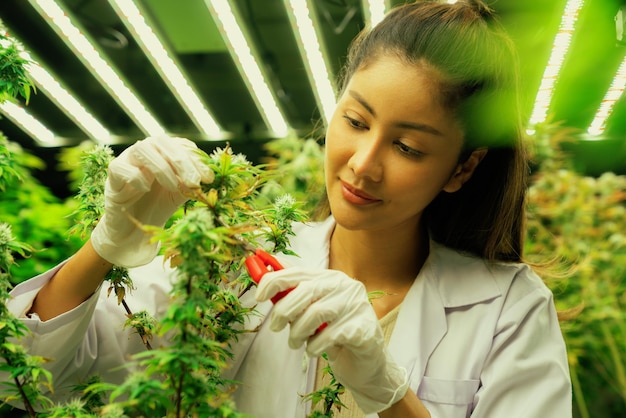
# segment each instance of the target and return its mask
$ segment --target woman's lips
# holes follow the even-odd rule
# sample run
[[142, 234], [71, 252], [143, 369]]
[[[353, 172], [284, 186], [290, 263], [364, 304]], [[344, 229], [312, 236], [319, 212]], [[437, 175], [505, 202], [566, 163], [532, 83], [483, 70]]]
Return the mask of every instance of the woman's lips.
[[361, 190], [356, 188], [345, 182], [341, 182], [342, 188], [342, 192], [344, 199], [351, 203], [358, 205], [363, 205], [375, 203], [381, 200]]

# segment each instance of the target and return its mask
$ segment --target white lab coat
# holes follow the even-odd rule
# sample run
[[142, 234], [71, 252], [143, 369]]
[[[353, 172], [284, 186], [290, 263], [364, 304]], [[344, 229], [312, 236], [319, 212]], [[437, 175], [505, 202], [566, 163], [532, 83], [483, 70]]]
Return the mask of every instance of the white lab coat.
[[[462, 255], [432, 242], [430, 255], [402, 304], [388, 348], [396, 362], [407, 369], [411, 390], [416, 392], [434, 418], [571, 418], [571, 391], [565, 347], [556, 316], [551, 293], [537, 275], [527, 265], [501, 263], [489, 266], [479, 259]], [[102, 288], [99, 293], [71, 311], [44, 323], [35, 318], [24, 318], [24, 323], [32, 330], [32, 336], [23, 341], [32, 353], [54, 359], [48, 366], [53, 373], [58, 397], [69, 396], [61, 389], [69, 388], [87, 375], [97, 372], [107, 381], [118, 382], [124, 379], [125, 372], [113, 368], [125, 362], [126, 354], [143, 350], [139, 337], [121, 329], [125, 313]], [[300, 396], [312, 391], [317, 360], [307, 358], [303, 349], [291, 350], [287, 343], [287, 330], [277, 333], [271, 332], [263, 319], [271, 309], [271, 302], [256, 305], [260, 315], [250, 317], [246, 325], [250, 330], [260, 326], [258, 333], [244, 333], [234, 348], [235, 361], [225, 375], [242, 383], [233, 396], [240, 410], [260, 418], [304, 418], [310, 407]], [[176, 273], [158, 261], [131, 271], [137, 289], [127, 298], [132, 310], [146, 309], [159, 314], [167, 308], [169, 283]], [[323, 223], [300, 225], [292, 242], [292, 249], [302, 257], [281, 257], [283, 263], [321, 269], [328, 266], [329, 238], [335, 222], [330, 218]], [[15, 287], [8, 305], [14, 315], [23, 316], [40, 287], [52, 277], [57, 268]], [[254, 305], [254, 290], [242, 297], [244, 304]]]

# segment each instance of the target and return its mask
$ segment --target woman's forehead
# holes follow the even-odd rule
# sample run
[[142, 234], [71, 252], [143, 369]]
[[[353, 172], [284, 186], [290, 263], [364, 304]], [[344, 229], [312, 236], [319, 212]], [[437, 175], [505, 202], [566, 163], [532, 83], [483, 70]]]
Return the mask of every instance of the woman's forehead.
[[[344, 90], [355, 84], [355, 78], [361, 89], [370, 90], [381, 84], [377, 82], [387, 81], [391, 84], [397, 84], [402, 90], [409, 89], [416, 83], [418, 84], [422, 93], [430, 95], [434, 99], [440, 104], [444, 102], [439, 100], [440, 96], [444, 94], [445, 77], [441, 71], [424, 59], [411, 61], [394, 54], [385, 53], [387, 54], [379, 54], [357, 68], [346, 82]], [[375, 80], [368, 80], [371, 76]]]
[[447, 135], [457, 135], [459, 127], [455, 112], [442, 104], [442, 90], [439, 75], [427, 66], [414, 64], [394, 57], [385, 57], [372, 62], [367, 66], [358, 70], [353, 76], [347, 85], [340, 100], [348, 106], [356, 105], [373, 115], [398, 125], [427, 125]]

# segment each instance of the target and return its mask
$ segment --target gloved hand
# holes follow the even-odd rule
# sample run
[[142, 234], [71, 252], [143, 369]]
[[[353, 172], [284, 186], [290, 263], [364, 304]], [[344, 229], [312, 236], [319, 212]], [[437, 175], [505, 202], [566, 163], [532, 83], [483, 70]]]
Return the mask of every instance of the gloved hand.
[[[289, 346], [295, 349], [307, 343], [306, 352], [312, 356], [318, 356], [325, 352], [336, 379], [348, 389], [361, 409], [367, 414], [385, 410], [404, 396], [408, 388], [407, 372], [395, 363], [386, 350], [383, 334], [376, 315], [368, 299], [367, 293], [362, 283], [336, 270], [307, 270], [295, 267], [291, 267], [264, 275], [258, 286], [256, 297], [258, 301], [268, 300], [279, 292], [296, 287], [292, 291], [274, 305], [270, 320], [270, 330], [279, 331], [290, 323]], [[316, 335], [317, 327], [326, 322], [328, 326]]]
[[162, 136], [160, 137], [149, 137], [130, 146], [109, 164], [104, 196], [104, 214], [91, 234], [91, 241], [94, 249], [104, 259], [118, 266], [133, 267], [145, 264], [151, 261], [158, 253], [159, 243], [149, 243], [149, 236], [134, 222], [133, 218], [141, 224], [162, 227], [177, 209], [188, 199], [183, 193], [199, 187], [201, 182], [211, 183], [215, 175], [201, 160], [197, 145], [188, 139]]

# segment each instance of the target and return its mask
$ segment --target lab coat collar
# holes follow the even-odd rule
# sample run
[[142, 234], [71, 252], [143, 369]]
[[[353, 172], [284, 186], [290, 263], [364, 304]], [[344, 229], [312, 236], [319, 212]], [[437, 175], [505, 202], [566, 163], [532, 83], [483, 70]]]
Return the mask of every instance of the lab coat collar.
[[429, 256], [403, 302], [390, 341], [388, 348], [395, 361], [407, 370], [411, 389], [416, 392], [424, 376], [426, 365], [430, 356], [447, 332], [446, 309], [472, 305], [500, 297], [502, 293], [485, 262], [475, 257], [466, 256], [431, 241]]
[[[431, 240], [428, 258], [406, 296], [400, 310], [388, 347], [389, 352], [397, 363], [406, 369], [409, 376], [411, 389], [417, 392], [424, 375], [428, 359], [447, 331], [446, 309], [468, 306], [488, 301], [501, 296], [502, 292], [492, 273], [492, 268], [479, 258], [462, 254], [446, 247]], [[317, 252], [310, 245], [306, 250], [307, 257], [312, 256], [315, 265], [327, 267], [330, 236], [336, 224], [332, 216], [316, 226], [315, 233], [326, 238], [322, 247], [317, 244]]]
[[429, 256], [424, 271], [425, 280], [430, 281], [437, 290], [441, 298], [441, 302], [445, 308], [454, 308], [472, 305], [490, 300], [502, 295], [502, 291], [498, 285], [493, 274], [493, 269], [498, 269], [496, 265], [491, 266], [484, 260], [477, 257], [463, 254], [431, 241]]
[[[448, 248], [431, 240], [428, 258], [415, 281], [413, 287], [417, 286], [420, 281], [428, 281], [427, 290], [438, 293], [441, 305], [445, 308], [452, 308], [471, 305], [489, 300], [501, 295], [501, 290], [493, 276], [491, 269], [485, 261], [477, 257], [463, 254], [459, 252]], [[318, 233], [324, 237], [322, 248], [317, 244], [316, 248], [304, 248], [298, 250], [314, 261], [309, 262], [317, 267], [327, 267], [330, 241], [336, 222], [332, 215], [318, 225]]]

